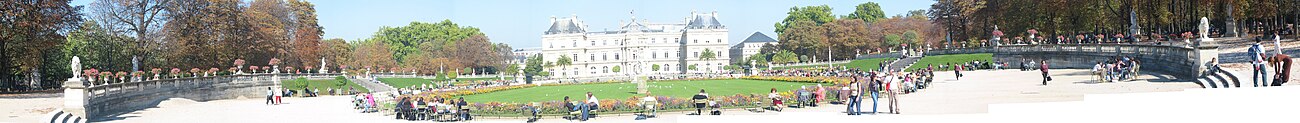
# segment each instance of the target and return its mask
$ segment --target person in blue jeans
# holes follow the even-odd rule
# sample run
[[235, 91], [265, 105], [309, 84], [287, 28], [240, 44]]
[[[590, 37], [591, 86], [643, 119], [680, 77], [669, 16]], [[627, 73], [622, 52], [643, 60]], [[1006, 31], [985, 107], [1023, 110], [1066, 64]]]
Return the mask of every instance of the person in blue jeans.
[[870, 92], [871, 98], [873, 102], [872, 110], [872, 114], [876, 114], [877, 113], [878, 103], [878, 93], [879, 83], [880, 85], [878, 78], [876, 77], [876, 73], [873, 72], [870, 76], [872, 78], [868, 80], [866, 92]]
[[859, 91], [858, 86], [860, 78], [861, 77], [857, 77], [848, 85], [849, 87], [848, 93], [850, 94], [848, 100], [848, 102], [846, 108], [848, 115], [858, 115], [859, 112], [861, 112], [860, 107], [860, 102], [859, 95], [860, 94], [855, 91]]
[[1251, 46], [1248, 50], [1248, 55], [1250, 55], [1253, 72], [1252, 71], [1253, 77], [1252, 76], [1253, 84], [1257, 87], [1267, 86], [1269, 80], [1268, 78], [1267, 69], [1264, 64], [1265, 50], [1263, 50], [1261, 44], [1260, 45], [1261, 40], [1255, 38], [1255, 43], [1251, 45]]

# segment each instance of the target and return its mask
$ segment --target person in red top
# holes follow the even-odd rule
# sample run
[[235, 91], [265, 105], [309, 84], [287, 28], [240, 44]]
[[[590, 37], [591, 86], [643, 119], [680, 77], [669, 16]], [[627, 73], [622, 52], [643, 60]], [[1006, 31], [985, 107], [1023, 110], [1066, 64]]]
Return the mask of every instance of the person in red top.
[[954, 65], [955, 70], [954, 70], [957, 80], [960, 80], [960, 77], [962, 77], [961, 71], [963, 71], [963, 66], [965, 65], [960, 65], [960, 64], [958, 65]]
[[1043, 78], [1042, 85], [1047, 85], [1047, 82], [1051, 80], [1051, 78], [1049, 75], [1049, 68], [1048, 63], [1044, 60], [1043, 59], [1040, 63], [1040, 69], [1042, 73]]

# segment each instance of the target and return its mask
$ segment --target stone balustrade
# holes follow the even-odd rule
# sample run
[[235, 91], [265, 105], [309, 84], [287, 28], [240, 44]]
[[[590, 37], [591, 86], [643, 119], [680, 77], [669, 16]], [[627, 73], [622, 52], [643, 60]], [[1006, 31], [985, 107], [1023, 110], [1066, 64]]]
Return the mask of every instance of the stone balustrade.
[[254, 74], [199, 77], [189, 77], [106, 84], [87, 87], [72, 83], [80, 83], [80, 80], [71, 80], [64, 85], [69, 87], [65, 91], [65, 110], [84, 116], [92, 120], [111, 117], [137, 110], [154, 107], [161, 101], [171, 98], [183, 98], [198, 101], [205, 101], [223, 99], [252, 98], [265, 98], [267, 88], [279, 89], [279, 79], [290, 79], [302, 77], [316, 79], [330, 79], [334, 77], [344, 75], [339, 73], [309, 74], [281, 74]]
[[1047, 60], [1051, 68], [1058, 69], [1062, 68], [1073, 69], [1091, 69], [1097, 62], [1111, 61], [1118, 57], [1126, 56], [1138, 60], [1142, 71], [1158, 71], [1175, 76], [1180, 79], [1191, 79], [1199, 75], [1205, 63], [1211, 58], [1217, 57], [1217, 47], [1211, 46], [1193, 47], [1166, 45], [1120, 44], [1055, 44], [1051, 45], [1008, 45], [991, 47], [933, 50], [924, 53], [927, 55], [965, 54], [984, 53], [992, 53], [994, 61], [999, 61], [1007, 63], [1006, 68], [1019, 68], [1022, 60]]

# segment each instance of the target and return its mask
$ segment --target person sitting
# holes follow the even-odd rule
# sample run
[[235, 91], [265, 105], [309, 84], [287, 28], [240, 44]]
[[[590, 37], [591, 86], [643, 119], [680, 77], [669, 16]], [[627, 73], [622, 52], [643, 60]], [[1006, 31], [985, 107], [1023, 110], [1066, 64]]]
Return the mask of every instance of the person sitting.
[[781, 97], [775, 88], [771, 88], [771, 90], [769, 94], [768, 93], [768, 98], [773, 102], [771, 103], [772, 105], [768, 108], [775, 111], [782, 111], [782, 110], [784, 107], [783, 101]]
[[565, 117], [565, 119], [570, 119], [570, 120], [579, 118], [576, 116], [581, 113], [581, 111], [580, 104], [576, 104], [570, 101], [570, 97], [569, 96], [565, 96], [563, 99], [565, 109], [568, 109], [569, 114], [574, 116]]
[[801, 108], [805, 106], [809, 106], [811, 93], [810, 95], [809, 91], [806, 88], [806, 86], [801, 86], [799, 90], [796, 91], [796, 93], [798, 97], [798, 104], [796, 104], [796, 107], [800, 107]]
[[1102, 82], [1107, 81], [1105, 76], [1105, 72], [1104, 65], [1101, 63], [1103, 62], [1097, 62], [1092, 69], [1092, 70], [1094, 77], [1096, 77], [1098, 82]]
[[657, 103], [657, 99], [648, 92], [646, 92], [646, 96], [641, 99], [639, 105], [643, 108], [642, 115], [645, 117], [649, 118], [654, 117], [657, 115], [657, 111], [656, 107]]
[[824, 88], [821, 84], [817, 84], [817, 85], [814, 92], [813, 91], [814, 98], [813, 105], [816, 105], [824, 101], [825, 98], [825, 94], [826, 90]]
[[708, 95], [703, 88], [702, 88], [698, 94], [693, 96], [692, 99], [694, 103], [697, 110], [697, 112], [693, 115], [702, 115], [703, 108], [705, 108], [707, 103]]
[[583, 108], [581, 116], [582, 121], [586, 121], [587, 120], [591, 117], [592, 113], [591, 112], [598, 109], [599, 101], [592, 93], [593, 92], [587, 92], [587, 99], [584, 103], [585, 105], [581, 108]]
[[708, 106], [711, 110], [710, 114], [713, 115], [720, 115], [721, 113], [721, 108], [720, 103], [716, 103], [718, 102], [712, 100], [708, 101]]

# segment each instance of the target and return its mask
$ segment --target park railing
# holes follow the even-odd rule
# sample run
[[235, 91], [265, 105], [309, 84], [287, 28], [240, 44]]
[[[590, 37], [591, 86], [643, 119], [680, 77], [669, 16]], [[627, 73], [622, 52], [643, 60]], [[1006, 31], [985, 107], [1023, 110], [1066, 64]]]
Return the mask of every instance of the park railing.
[[344, 75], [340, 73], [310, 73], [298, 74], [281, 73], [277, 74], [245, 74], [199, 77], [183, 77], [115, 83], [96, 85], [70, 91], [65, 91], [65, 97], [74, 100], [81, 98], [85, 111], [89, 117], [95, 117], [112, 116], [118, 113], [124, 113], [157, 105], [157, 102], [171, 98], [184, 98], [199, 101], [222, 99], [232, 99], [242, 97], [254, 98], [266, 95], [266, 87], [273, 87], [282, 79], [305, 78], [319, 79], [324, 78], [331, 78]]
[[[1139, 61], [1143, 70], [1163, 71], [1181, 78], [1184, 77], [1193, 78], [1198, 74], [1200, 61], [1217, 56], [1217, 47], [1189, 47], [1185, 45], [1126, 44], [1044, 44], [1040, 45], [1006, 45], [994, 47], [985, 47], [931, 50], [924, 53], [928, 56], [936, 55], [990, 53], [994, 55], [994, 60], [1007, 63], [1009, 68], [1018, 68], [1022, 60], [1047, 60], [1052, 68], [1075, 68], [1089, 69], [1099, 62], [1112, 61], [1117, 58], [1128, 57]], [[1204, 52], [1207, 50], [1215, 50], [1212, 52]], [[983, 61], [987, 63], [996, 61]]]

